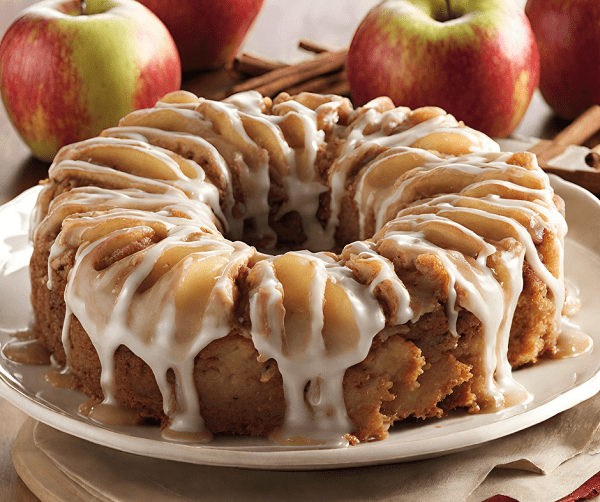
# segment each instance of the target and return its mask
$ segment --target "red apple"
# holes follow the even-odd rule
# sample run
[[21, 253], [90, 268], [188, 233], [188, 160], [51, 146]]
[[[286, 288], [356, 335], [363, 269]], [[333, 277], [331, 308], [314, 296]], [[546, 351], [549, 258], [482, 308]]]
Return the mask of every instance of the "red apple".
[[525, 9], [538, 43], [541, 64], [540, 87], [541, 94], [558, 115], [566, 119], [573, 119], [595, 104], [600, 104], [600, 3], [596, 0], [528, 0]]
[[164, 24], [147, 8], [132, 0], [52, 0], [47, 0], [35, 4], [24, 10], [6, 32], [0, 45], [0, 82], [2, 99], [12, 123], [36, 157], [49, 162], [61, 146], [98, 135], [105, 128], [117, 125], [120, 118], [133, 110], [153, 106], [164, 94], [181, 88], [181, 65], [175, 44]]
[[160, 18], [170, 31], [178, 48], [184, 71], [216, 68], [232, 60], [261, 9], [265, 0], [179, 0], [175, 2], [168, 2], [164, 0], [138, 0], [149, 8]]
[[385, 0], [370, 11], [355, 32], [348, 53], [347, 72], [353, 99], [359, 104], [381, 95], [389, 95], [396, 104], [413, 108], [430, 105], [439, 106], [474, 128], [496, 137], [506, 137], [516, 128], [528, 107], [539, 80], [539, 56], [534, 36], [524, 11], [509, 0]]

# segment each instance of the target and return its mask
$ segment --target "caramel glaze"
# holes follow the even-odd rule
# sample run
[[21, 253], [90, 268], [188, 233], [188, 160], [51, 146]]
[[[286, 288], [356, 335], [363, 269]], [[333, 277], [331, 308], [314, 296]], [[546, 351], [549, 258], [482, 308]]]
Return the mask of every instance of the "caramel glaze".
[[593, 341], [590, 336], [580, 331], [575, 327], [571, 327], [569, 328], [563, 328], [560, 333], [558, 339], [554, 352], [549, 355], [550, 358], [555, 359], [566, 359], [580, 356], [587, 353], [593, 349]]
[[98, 400], [91, 399], [81, 404], [78, 409], [78, 413], [83, 416], [105, 425], [116, 426], [129, 426], [142, 424], [144, 420], [135, 410], [117, 405], [106, 404]]
[[36, 339], [25, 340], [17, 338], [14, 338], [2, 347], [2, 354], [11, 361], [23, 364], [34, 365], [49, 365], [51, 361], [51, 352]]

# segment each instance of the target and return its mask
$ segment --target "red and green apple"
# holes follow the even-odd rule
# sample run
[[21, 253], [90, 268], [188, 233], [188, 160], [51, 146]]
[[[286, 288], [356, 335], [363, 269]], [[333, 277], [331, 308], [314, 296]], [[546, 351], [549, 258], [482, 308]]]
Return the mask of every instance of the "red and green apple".
[[168, 28], [174, 39], [178, 49], [184, 71], [217, 68], [232, 60], [240, 47], [263, 5], [264, 0], [180, 0], [173, 2], [162, 0], [138, 0], [156, 14]]
[[348, 53], [347, 72], [353, 99], [360, 105], [379, 95], [388, 95], [399, 106], [417, 107], [432, 105], [441, 107], [469, 126], [496, 137], [506, 137], [517, 127], [528, 107], [539, 81], [539, 54], [532, 30], [524, 11], [510, 0], [385, 0], [368, 12], [354, 34]]
[[538, 44], [541, 68], [539, 88], [543, 97], [558, 115], [566, 119], [574, 119], [592, 105], [600, 103], [600, 3], [596, 0], [528, 0], [525, 11], [529, 19]]
[[139, 3], [131, 0], [45, 0], [26, 8], [7, 30], [0, 44], [0, 90], [7, 113], [16, 130], [38, 158], [49, 162], [61, 146], [98, 135], [105, 128], [117, 125], [120, 118], [133, 110], [153, 106], [164, 94], [181, 88], [181, 64], [175, 44], [168, 30], [155, 14]]

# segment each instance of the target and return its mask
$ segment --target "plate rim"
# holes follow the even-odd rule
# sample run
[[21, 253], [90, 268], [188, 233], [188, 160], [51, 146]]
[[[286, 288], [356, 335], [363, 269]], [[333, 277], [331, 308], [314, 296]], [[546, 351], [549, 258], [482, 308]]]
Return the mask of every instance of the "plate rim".
[[[589, 378], [530, 409], [500, 420], [435, 438], [414, 453], [402, 453], [402, 445], [424, 441], [420, 439], [406, 440], [399, 445], [387, 439], [379, 442], [365, 443], [350, 448], [290, 450], [274, 449], [267, 451], [243, 447], [231, 448], [207, 445], [195, 446], [162, 441], [151, 438], [132, 436], [126, 432], [112, 430], [91, 422], [81, 420], [62, 410], [57, 411], [52, 407], [23, 393], [7, 377], [5, 368], [0, 366], [0, 395], [31, 417], [61, 431], [103, 446], [144, 456], [205, 465], [270, 470], [310, 470], [342, 468], [403, 462], [435, 457], [476, 447], [535, 425], [592, 397], [600, 391], [600, 360]], [[600, 217], [600, 201], [588, 191], [556, 176], [550, 175], [552, 184], [558, 195], [581, 200], [584, 205], [589, 204], [594, 206]], [[0, 214], [34, 202], [40, 187], [33, 187], [0, 208]], [[600, 251], [590, 248], [595, 243], [575, 241], [600, 257]], [[469, 440], [457, 443], [449, 440], [469, 436]], [[7, 335], [0, 332], [0, 342], [4, 342]]]

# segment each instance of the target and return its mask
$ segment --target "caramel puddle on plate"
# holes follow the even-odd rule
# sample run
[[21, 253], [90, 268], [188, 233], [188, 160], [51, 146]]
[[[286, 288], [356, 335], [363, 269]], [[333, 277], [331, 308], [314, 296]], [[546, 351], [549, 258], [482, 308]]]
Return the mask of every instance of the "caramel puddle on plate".
[[78, 389], [76, 378], [69, 371], [65, 371], [61, 368], [55, 367], [49, 371], [44, 374], [44, 379], [49, 383], [55, 387], [62, 388], [74, 389], [74, 390]]
[[327, 438], [310, 438], [305, 436], [286, 434], [282, 428], [277, 428], [269, 435], [269, 439], [279, 446], [289, 447], [293, 449], [313, 448], [317, 449], [340, 448], [345, 448], [353, 444], [358, 443], [358, 440], [349, 434], [340, 437], [335, 436]]
[[47, 365], [51, 364], [51, 352], [43, 346], [36, 338], [32, 338], [32, 332], [26, 331], [15, 335], [2, 349], [2, 354], [9, 360], [13, 362], [30, 365]]
[[93, 420], [104, 425], [115, 426], [120, 426], [139, 425], [143, 422], [143, 418], [137, 411], [117, 405], [105, 403], [97, 399], [91, 399], [81, 404], [78, 409], [78, 413], [82, 416]]
[[167, 427], [161, 431], [161, 436], [165, 439], [171, 441], [189, 444], [203, 444], [211, 442], [213, 440], [213, 436], [211, 432], [205, 429], [205, 430], [194, 432], [175, 431]]
[[576, 329], [572, 329], [564, 329], [560, 332], [556, 346], [555, 352], [549, 356], [552, 359], [566, 359], [580, 356], [590, 351], [593, 346], [593, 341], [590, 336]]

